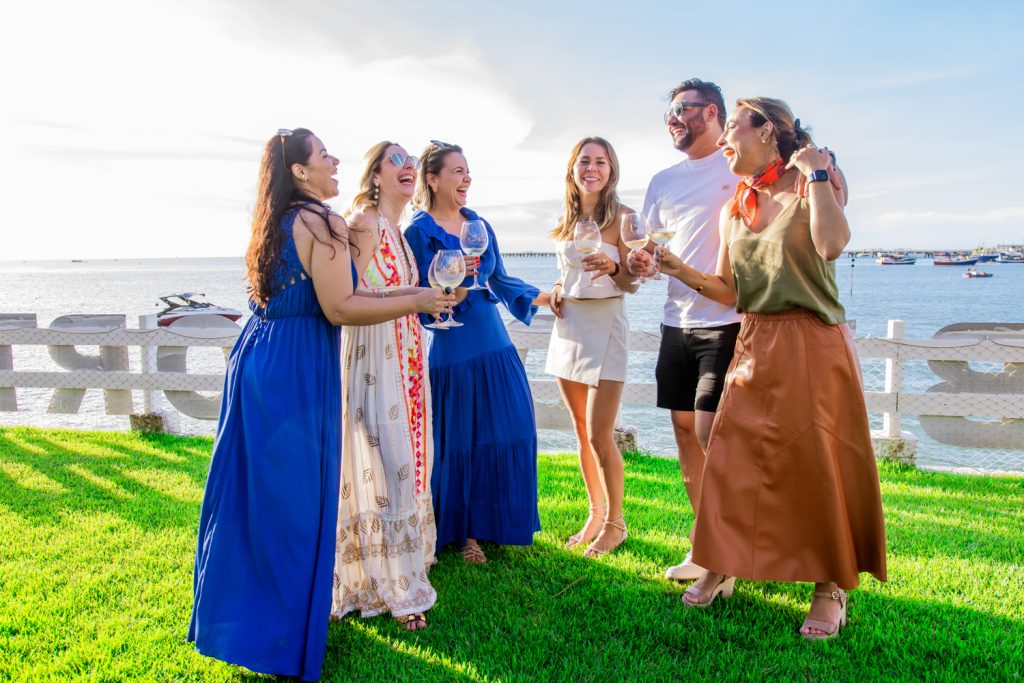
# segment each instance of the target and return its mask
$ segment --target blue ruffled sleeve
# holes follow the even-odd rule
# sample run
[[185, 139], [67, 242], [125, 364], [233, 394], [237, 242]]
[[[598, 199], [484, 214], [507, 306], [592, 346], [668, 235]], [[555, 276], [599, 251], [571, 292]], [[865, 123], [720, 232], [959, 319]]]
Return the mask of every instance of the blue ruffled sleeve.
[[[446, 247], [435, 238], [430, 235], [424, 220], [421, 216], [421, 212], [417, 212], [403, 234], [416, 260], [421, 286], [429, 286], [428, 272], [434, 253]], [[433, 321], [433, 317], [427, 314], [419, 313], [419, 318], [422, 324], [427, 324]], [[423, 214], [429, 222], [429, 215]]]
[[509, 311], [514, 317], [526, 325], [530, 324], [539, 307], [532, 304], [540, 292], [539, 288], [528, 284], [516, 277], [509, 275], [504, 265], [493, 229], [487, 221], [482, 219], [487, 228], [489, 235], [489, 251], [492, 251], [494, 259], [494, 272], [488, 276], [487, 285], [492, 293]]

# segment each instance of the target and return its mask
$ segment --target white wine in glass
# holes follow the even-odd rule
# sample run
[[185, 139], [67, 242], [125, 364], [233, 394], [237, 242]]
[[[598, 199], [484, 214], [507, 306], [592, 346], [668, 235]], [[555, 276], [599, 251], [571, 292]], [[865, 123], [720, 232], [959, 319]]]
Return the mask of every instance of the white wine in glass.
[[[440, 250], [437, 254], [437, 259], [434, 271], [434, 276], [438, 283], [444, 287], [453, 289], [461, 285], [466, 276], [465, 261], [461, 250]], [[449, 327], [458, 327], [464, 325], [454, 320], [451, 311], [445, 325]]]
[[[659, 227], [650, 231], [649, 235], [652, 240], [661, 247], [665, 247], [672, 239], [676, 233], [675, 227]], [[656, 272], [660, 262], [660, 252], [655, 249], [654, 262]], [[661, 279], [660, 271], [655, 278]]]
[[[636, 251], [644, 247], [648, 240], [646, 223], [641, 215], [636, 213], [623, 215], [620, 232], [623, 243], [632, 251]], [[646, 282], [646, 277], [640, 276], [640, 283]]]
[[[487, 250], [489, 242], [489, 238], [485, 223], [481, 220], [470, 220], [463, 224], [460, 236], [460, 245], [463, 251], [466, 255], [476, 257], [480, 256]], [[473, 290], [488, 289], [478, 283], [478, 271], [474, 276], [473, 284], [468, 289]]]
[[[428, 269], [428, 281], [431, 287], [437, 289], [443, 290], [446, 288], [438, 282], [435, 275], [435, 269], [439, 254], [435, 253]], [[442, 321], [442, 317], [438, 314], [434, 322], [425, 325], [425, 327], [435, 329], [446, 329], [450, 326]]]
[[[584, 256], [594, 255], [600, 251], [600, 246], [602, 241], [600, 229], [595, 221], [591, 220], [583, 220], [578, 222], [575, 227], [573, 239], [574, 245], [578, 253]], [[596, 273], [592, 273], [591, 278], [591, 285], [594, 287], [605, 287], [595, 279], [601, 276]]]

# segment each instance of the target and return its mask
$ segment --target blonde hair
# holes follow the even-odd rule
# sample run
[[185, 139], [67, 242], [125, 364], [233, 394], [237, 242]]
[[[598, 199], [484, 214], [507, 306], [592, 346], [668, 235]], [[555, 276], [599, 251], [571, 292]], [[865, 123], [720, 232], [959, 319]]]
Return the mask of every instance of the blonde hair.
[[373, 182], [374, 174], [379, 173], [386, 151], [389, 147], [398, 143], [385, 140], [376, 144], [368, 150], [363, 158], [367, 162], [359, 182], [359, 190], [353, 198], [350, 205], [350, 211], [354, 213], [360, 211], [366, 206], [377, 206], [379, 200], [374, 198], [376, 188]]
[[764, 97], [738, 99], [736, 103], [737, 107], [746, 108], [752, 112], [750, 119], [753, 127], [758, 128], [770, 121], [773, 125], [772, 135], [780, 157], [787, 163], [794, 152], [801, 147], [814, 143], [808, 130], [801, 127], [799, 119], [795, 118], [788, 104], [782, 100]]
[[621, 205], [617, 192], [617, 185], [619, 178], [619, 161], [613, 148], [608, 141], [600, 137], [593, 136], [582, 139], [573, 148], [568, 159], [565, 181], [565, 194], [562, 214], [553, 230], [549, 233], [549, 237], [557, 241], [571, 241], [575, 225], [581, 218], [581, 192], [575, 181], [574, 168], [584, 146], [593, 143], [601, 145], [608, 156], [610, 171], [607, 183], [601, 191], [593, 218], [602, 231], [613, 222]]
[[431, 142], [423, 151], [421, 155], [421, 167], [417, 178], [413, 201], [415, 208], [428, 212], [433, 208], [434, 200], [434, 192], [427, 182], [427, 174], [438, 175], [443, 168], [446, 157], [451, 153], [457, 152], [462, 153], [462, 148], [457, 145], [449, 145], [441, 146]]

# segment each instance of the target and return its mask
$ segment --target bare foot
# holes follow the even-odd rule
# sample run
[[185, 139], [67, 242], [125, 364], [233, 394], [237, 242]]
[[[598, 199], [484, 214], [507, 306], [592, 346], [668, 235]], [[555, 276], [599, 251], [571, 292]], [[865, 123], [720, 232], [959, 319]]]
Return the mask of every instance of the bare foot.
[[567, 540], [565, 547], [570, 549], [582, 544], [590, 543], [601, 531], [604, 521], [602, 516], [595, 515], [595, 511], [605, 509], [607, 505], [590, 506], [590, 513], [586, 522], [582, 529]]
[[414, 631], [424, 629], [428, 626], [424, 613], [417, 613], [395, 617], [395, 619], [406, 631]]
[[616, 549], [628, 538], [628, 534], [624, 520], [621, 516], [616, 520], [606, 521], [603, 526], [600, 533], [594, 541], [588, 547], [584, 553], [584, 556], [590, 558], [596, 558], [601, 556]]

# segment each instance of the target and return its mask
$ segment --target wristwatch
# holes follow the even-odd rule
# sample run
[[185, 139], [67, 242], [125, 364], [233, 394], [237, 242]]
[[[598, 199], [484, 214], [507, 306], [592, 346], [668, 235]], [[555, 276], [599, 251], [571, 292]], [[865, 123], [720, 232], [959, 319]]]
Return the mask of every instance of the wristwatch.
[[829, 174], [827, 170], [821, 169], [817, 169], [807, 176], [807, 182], [811, 183], [829, 180]]

